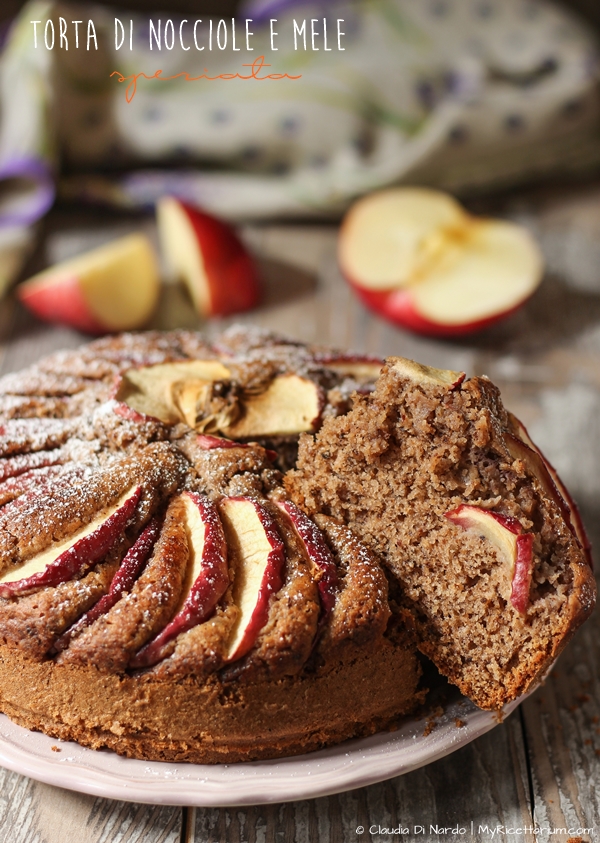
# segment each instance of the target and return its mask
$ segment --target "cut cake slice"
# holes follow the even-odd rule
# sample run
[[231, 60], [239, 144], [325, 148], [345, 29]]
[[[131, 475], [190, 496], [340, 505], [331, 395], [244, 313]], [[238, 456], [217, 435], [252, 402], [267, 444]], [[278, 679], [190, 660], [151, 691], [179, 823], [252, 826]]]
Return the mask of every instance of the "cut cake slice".
[[486, 378], [467, 379], [460, 373], [429, 368], [401, 358], [389, 358], [371, 395], [356, 395], [352, 410], [345, 416], [327, 418], [318, 434], [301, 437], [297, 468], [286, 477], [287, 493], [309, 514], [324, 513], [349, 526], [377, 554], [401, 583], [403, 603], [412, 617], [420, 649], [466, 695], [482, 708], [497, 710], [529, 689], [543, 676], [575, 630], [593, 610], [596, 592], [592, 571], [568, 503], [560, 493], [541, 454], [527, 443], [502, 405], [498, 389]]

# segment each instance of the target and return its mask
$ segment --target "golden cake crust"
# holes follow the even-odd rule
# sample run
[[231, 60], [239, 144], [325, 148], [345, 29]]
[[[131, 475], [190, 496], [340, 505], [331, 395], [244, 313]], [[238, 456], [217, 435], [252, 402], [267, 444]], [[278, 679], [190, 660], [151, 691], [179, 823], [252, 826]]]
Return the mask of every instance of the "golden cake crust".
[[[418, 649], [480, 706], [498, 709], [533, 685], [592, 608], [595, 592], [581, 537], [574, 529], [568, 503], [535, 471], [493, 384], [392, 359], [378, 378], [381, 361], [294, 342], [255, 330], [233, 329], [210, 345], [191, 331], [106, 337], [75, 352], [60, 352], [0, 381], [0, 709], [22, 725], [95, 748], [107, 747], [130, 757], [212, 763], [275, 757], [310, 750], [386, 727], [424, 701]], [[506, 559], [486, 538], [462, 528], [453, 515], [462, 506], [495, 514], [532, 552], [528, 580], [514, 600]], [[249, 559], [259, 558], [268, 579], [253, 584]], [[244, 595], [257, 603], [250, 613]]]

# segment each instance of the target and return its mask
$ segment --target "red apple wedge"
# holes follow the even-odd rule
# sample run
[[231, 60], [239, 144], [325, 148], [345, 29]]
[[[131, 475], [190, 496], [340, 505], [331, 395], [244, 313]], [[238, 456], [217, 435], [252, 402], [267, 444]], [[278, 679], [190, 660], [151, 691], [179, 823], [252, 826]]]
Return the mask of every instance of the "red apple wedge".
[[251, 649], [268, 618], [270, 599], [282, 586], [285, 561], [285, 550], [274, 519], [264, 506], [257, 499], [239, 498], [225, 498], [219, 506], [226, 528], [228, 541], [234, 545], [232, 550], [236, 565], [232, 599], [241, 611], [228, 645], [227, 661], [235, 661], [243, 656]]
[[65, 262], [48, 268], [19, 286], [16, 291], [21, 302], [41, 319], [70, 326], [87, 333], [98, 334], [141, 328], [147, 321], [157, 305], [160, 285], [156, 256], [148, 239], [143, 234], [132, 234]]
[[247, 310], [257, 305], [261, 296], [257, 272], [254, 262], [233, 228], [212, 216], [173, 197], [165, 197], [157, 204], [157, 224], [162, 251], [174, 276], [186, 284], [199, 315], [208, 317], [222, 316]]
[[229, 574], [225, 536], [216, 506], [207, 498], [191, 492], [183, 492], [183, 497], [190, 555], [186, 577], [179, 605], [174, 617], [160, 633], [140, 650], [130, 663], [131, 668], [151, 667], [164, 657], [168, 644], [179, 635], [209, 619], [229, 585]]
[[508, 416], [516, 437], [508, 435], [507, 444], [512, 455], [523, 460], [540, 482], [545, 492], [553, 499], [579, 543], [589, 564], [593, 569], [593, 560], [591, 550], [591, 543], [584, 526], [578, 507], [555, 469], [542, 452], [532, 440], [524, 424], [510, 412]]
[[59, 652], [67, 648], [71, 640], [84, 629], [110, 610], [123, 595], [130, 592], [150, 555], [160, 532], [161, 520], [156, 516], [145, 528], [126, 554], [119, 568], [113, 578], [108, 592], [86, 613], [56, 641], [53, 648], [54, 652]]
[[335, 604], [339, 585], [338, 571], [332, 554], [321, 531], [306, 514], [290, 501], [277, 501], [277, 506], [286, 514], [305, 548], [307, 556], [317, 572], [317, 582], [324, 618], [328, 616], [333, 609]]
[[479, 330], [514, 312], [531, 296], [541, 281], [543, 262], [539, 248], [526, 230], [512, 222], [473, 217], [448, 195], [436, 191], [417, 188], [396, 188], [376, 193], [359, 200], [349, 211], [340, 231], [339, 260], [342, 272], [366, 306], [394, 323], [419, 333], [452, 336]]
[[445, 513], [445, 517], [453, 523], [468, 531], [484, 537], [498, 550], [501, 556], [510, 567], [511, 592], [510, 601], [514, 608], [521, 614], [526, 613], [529, 603], [529, 592], [533, 569], [533, 534], [523, 532], [522, 526], [516, 519], [474, 506], [462, 505], [455, 510]]
[[21, 594], [45, 587], [58, 585], [75, 577], [83, 567], [103, 558], [124, 532], [130, 519], [135, 512], [143, 489], [139, 486], [125, 493], [116, 504], [101, 513], [88, 525], [69, 538], [51, 547], [21, 564], [6, 571], [0, 577], [0, 597], [8, 597]]

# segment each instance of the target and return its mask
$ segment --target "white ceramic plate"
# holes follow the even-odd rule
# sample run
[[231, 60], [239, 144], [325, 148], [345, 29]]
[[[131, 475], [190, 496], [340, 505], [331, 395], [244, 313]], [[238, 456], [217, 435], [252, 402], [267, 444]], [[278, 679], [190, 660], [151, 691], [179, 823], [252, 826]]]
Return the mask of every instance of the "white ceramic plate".
[[[124, 759], [109, 751], [94, 751], [70, 742], [62, 742], [17, 726], [0, 714], [0, 766], [49, 784], [102, 797], [145, 803], [210, 807], [259, 804], [313, 798], [360, 787], [411, 771], [451, 753], [493, 728], [499, 722], [496, 714], [481, 711], [462, 697], [447, 705], [444, 715], [437, 718], [433, 729], [426, 735], [427, 719], [407, 720], [398, 730], [347, 742], [335, 747], [306, 755], [277, 760], [225, 765], [199, 765], [180, 763], [152, 762]], [[518, 701], [505, 708], [507, 715], [518, 706]]]

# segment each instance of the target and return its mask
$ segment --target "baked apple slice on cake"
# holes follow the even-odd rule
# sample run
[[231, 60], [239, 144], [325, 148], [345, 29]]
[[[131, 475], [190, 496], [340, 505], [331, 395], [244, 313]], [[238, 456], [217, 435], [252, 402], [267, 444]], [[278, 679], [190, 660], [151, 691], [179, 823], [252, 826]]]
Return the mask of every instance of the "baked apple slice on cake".
[[259, 387], [245, 388], [243, 381], [243, 371], [236, 373], [217, 360], [190, 360], [129, 369], [120, 377], [113, 393], [119, 415], [140, 421], [144, 418], [157, 419], [172, 426], [180, 421], [206, 434], [218, 434], [230, 439], [244, 439], [294, 435], [317, 429], [326, 401], [324, 389], [312, 379], [292, 373], [276, 374]]
[[123, 594], [129, 593], [144, 567], [152, 551], [160, 532], [162, 521], [156, 516], [145, 528], [125, 555], [111, 582], [108, 591], [71, 627], [56, 641], [53, 648], [56, 653], [65, 649], [73, 638], [77, 636], [84, 629], [110, 610], [118, 601]]
[[162, 631], [139, 652], [129, 664], [133, 668], [152, 666], [167, 654], [169, 647], [179, 635], [208, 619], [229, 586], [229, 572], [225, 536], [216, 506], [203, 496], [190, 492], [183, 492], [182, 498], [188, 542], [189, 558], [185, 581], [180, 597], [180, 604], [173, 618]]
[[234, 661], [242, 657], [251, 649], [268, 618], [271, 597], [282, 587], [285, 561], [285, 550], [274, 519], [262, 503], [257, 500], [241, 498], [227, 498], [220, 503], [220, 511], [224, 521], [228, 543], [235, 560], [233, 595], [234, 602], [239, 608], [240, 614], [228, 646], [227, 661]]
[[137, 652], [165, 628], [177, 609], [184, 587], [190, 553], [186, 529], [185, 505], [180, 495], [169, 503], [159, 537], [153, 547], [151, 555], [140, 575], [129, 592], [122, 594], [119, 600], [92, 623], [81, 631], [57, 657], [60, 664], [93, 664], [100, 670], [108, 672], [124, 671]]

